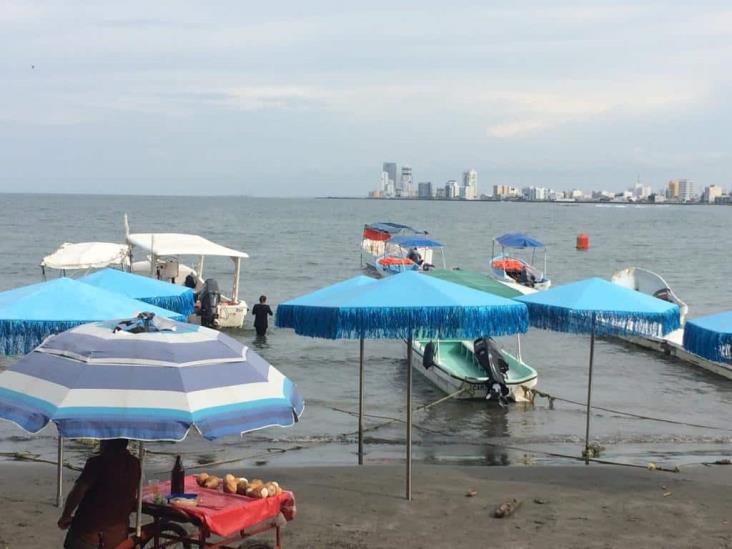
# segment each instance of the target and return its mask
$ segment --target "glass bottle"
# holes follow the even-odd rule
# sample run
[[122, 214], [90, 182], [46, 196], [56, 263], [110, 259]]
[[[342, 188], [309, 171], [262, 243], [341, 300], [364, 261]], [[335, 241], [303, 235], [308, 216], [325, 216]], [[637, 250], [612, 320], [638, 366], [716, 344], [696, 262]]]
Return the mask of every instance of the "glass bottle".
[[171, 472], [171, 494], [183, 494], [185, 491], [185, 471], [182, 464], [181, 456], [177, 454], [175, 464]]

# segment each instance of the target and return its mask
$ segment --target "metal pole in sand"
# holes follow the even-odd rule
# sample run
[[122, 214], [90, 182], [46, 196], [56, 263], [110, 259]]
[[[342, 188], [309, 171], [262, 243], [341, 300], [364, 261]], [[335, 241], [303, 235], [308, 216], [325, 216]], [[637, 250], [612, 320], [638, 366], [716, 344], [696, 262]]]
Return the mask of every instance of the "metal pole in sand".
[[588, 392], [587, 400], [586, 419], [585, 455], [585, 462], [587, 466], [590, 460], [589, 449], [590, 415], [591, 405], [591, 392], [592, 384], [593, 362], [594, 354], [595, 332], [595, 313], [593, 313], [592, 320], [592, 326], [590, 350], [589, 367]]
[[358, 431], [358, 464], [363, 465], [363, 423], [364, 401], [364, 338], [362, 337], [359, 341], [359, 408]]
[[407, 340], [407, 406], [406, 415], [407, 415], [406, 428], [406, 500], [412, 500], [411, 489], [412, 455], [411, 453], [412, 435], [412, 409], [411, 405], [412, 395], [412, 368], [411, 364], [412, 360], [412, 337], [411, 334]]
[[62, 482], [63, 464], [63, 437], [59, 435], [58, 437], [57, 460], [57, 483], [56, 504], [57, 508], [62, 506], [63, 492]]
[[139, 538], [141, 536], [142, 520], [141, 516], [142, 514], [143, 482], [144, 472], [144, 458], [145, 450], [143, 441], [139, 441], [139, 452], [140, 472], [140, 476], [138, 488], [138, 494], [136, 516], [136, 534]]

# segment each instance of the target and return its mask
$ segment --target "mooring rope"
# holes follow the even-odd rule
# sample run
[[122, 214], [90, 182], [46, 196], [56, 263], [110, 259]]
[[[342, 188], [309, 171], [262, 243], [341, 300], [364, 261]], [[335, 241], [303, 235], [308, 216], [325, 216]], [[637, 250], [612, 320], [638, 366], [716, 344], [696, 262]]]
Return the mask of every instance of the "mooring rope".
[[[732, 428], [699, 424], [670, 419], [644, 415], [605, 407], [591, 405], [591, 410], [598, 410], [643, 420], [653, 421], [705, 429], [732, 432]], [[552, 395], [546, 392], [533, 388], [522, 387], [522, 388], [527, 399], [533, 406], [536, 396], [547, 398], [550, 403], [550, 408], [553, 408], [553, 402], [556, 401], [568, 403], [586, 408], [586, 403]]]

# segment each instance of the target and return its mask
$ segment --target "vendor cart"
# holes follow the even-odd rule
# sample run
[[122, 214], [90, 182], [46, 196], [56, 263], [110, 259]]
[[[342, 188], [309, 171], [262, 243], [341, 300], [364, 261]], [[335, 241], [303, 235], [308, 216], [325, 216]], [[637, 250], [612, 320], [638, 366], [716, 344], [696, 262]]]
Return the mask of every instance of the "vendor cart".
[[187, 476], [185, 480], [185, 490], [187, 494], [197, 494], [196, 506], [185, 506], [166, 503], [167, 497], [170, 493], [170, 482], [164, 482], [148, 485], [143, 492], [142, 512], [153, 518], [153, 522], [145, 525], [137, 546], [155, 549], [174, 547], [209, 549], [237, 549], [243, 540], [270, 530], [274, 530], [275, 541], [274, 548], [282, 548], [281, 532], [282, 526], [293, 519], [296, 511], [294, 495], [287, 490], [278, 495], [261, 499], [223, 492], [198, 486], [194, 476]]

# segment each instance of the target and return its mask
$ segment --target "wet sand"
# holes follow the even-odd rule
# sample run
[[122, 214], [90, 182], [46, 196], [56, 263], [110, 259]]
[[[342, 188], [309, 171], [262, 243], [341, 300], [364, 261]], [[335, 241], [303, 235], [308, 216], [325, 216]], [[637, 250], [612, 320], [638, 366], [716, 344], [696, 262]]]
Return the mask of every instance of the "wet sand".
[[[258, 467], [216, 470], [217, 474], [229, 473], [278, 481], [297, 495], [297, 517], [284, 529], [284, 548], [369, 548], [392, 547], [426, 548], [445, 547], [578, 548], [665, 547], [732, 548], [732, 466], [688, 467], [678, 474], [608, 466], [573, 466], [491, 467], [433, 466], [415, 465], [412, 503], [403, 499], [404, 466], [324, 467], [283, 468]], [[54, 467], [39, 464], [1, 463], [0, 468], [2, 479], [0, 534], [0, 548], [59, 548], [64, 535], [55, 526], [59, 511], [55, 506]], [[500, 520], [492, 517], [493, 508], [514, 496], [523, 502], [514, 515]], [[77, 473], [67, 473], [66, 493]], [[465, 497], [469, 489], [478, 492], [474, 497]]]

